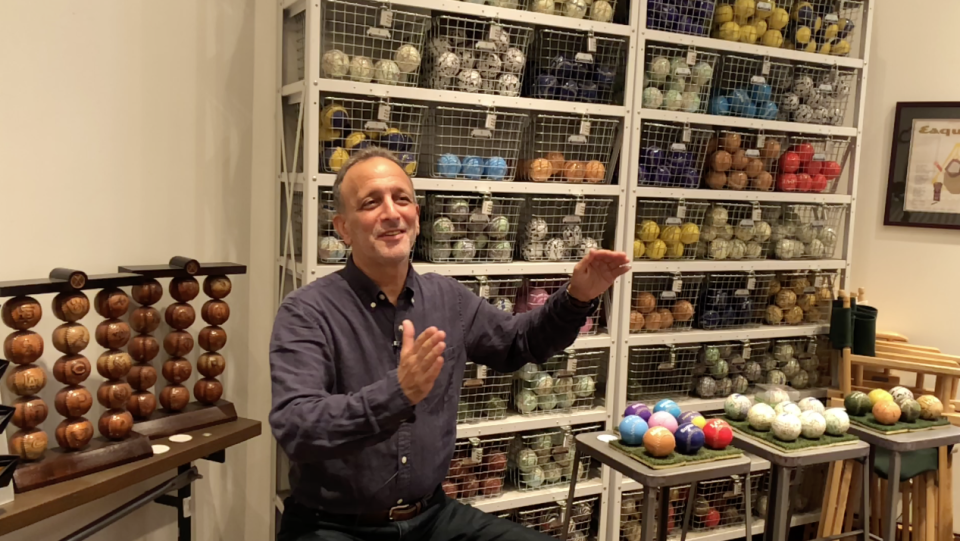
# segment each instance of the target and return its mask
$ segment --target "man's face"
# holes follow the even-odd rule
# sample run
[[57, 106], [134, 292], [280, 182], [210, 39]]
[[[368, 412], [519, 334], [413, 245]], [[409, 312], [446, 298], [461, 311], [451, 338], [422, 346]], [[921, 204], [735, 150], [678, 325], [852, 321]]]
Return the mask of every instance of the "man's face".
[[350, 168], [341, 185], [342, 212], [334, 217], [334, 225], [344, 241], [351, 246], [355, 257], [364, 261], [387, 263], [408, 260], [411, 249], [419, 230], [419, 211], [412, 183], [402, 169], [390, 160], [383, 158], [372, 158]]

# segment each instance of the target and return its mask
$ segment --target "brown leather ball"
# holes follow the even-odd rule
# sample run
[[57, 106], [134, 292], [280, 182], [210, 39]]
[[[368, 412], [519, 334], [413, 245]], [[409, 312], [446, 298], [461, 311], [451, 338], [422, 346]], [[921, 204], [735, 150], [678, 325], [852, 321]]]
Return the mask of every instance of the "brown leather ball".
[[210, 300], [205, 302], [201, 310], [201, 316], [204, 321], [210, 325], [223, 325], [229, 318], [230, 314], [230, 310], [229, 306], [226, 302], [218, 300]]
[[159, 326], [162, 320], [158, 310], [150, 306], [142, 306], [133, 310], [129, 320], [129, 324], [134, 331], [144, 334], [149, 334], [155, 331]]
[[44, 371], [41, 367], [34, 365], [18, 366], [9, 373], [7, 377], [7, 385], [13, 392], [20, 396], [33, 395], [38, 393], [43, 389], [46, 384], [46, 375]]
[[91, 364], [87, 358], [81, 355], [65, 355], [58, 359], [55, 363], [52, 370], [53, 376], [57, 381], [66, 385], [78, 385], [88, 378], [92, 370]]
[[163, 377], [169, 382], [178, 384], [188, 380], [192, 372], [192, 366], [188, 360], [181, 358], [172, 358], [163, 363], [162, 370]]
[[105, 348], [112, 349], [118, 349], [124, 347], [128, 342], [131, 335], [131, 331], [129, 326], [126, 322], [116, 319], [112, 319], [101, 322], [97, 327], [95, 331], [95, 337], [98, 344]]
[[94, 300], [94, 307], [97, 313], [105, 318], [112, 319], [119, 318], [126, 314], [129, 308], [130, 300], [126, 293], [120, 289], [114, 287], [104, 289], [97, 293]]
[[216, 377], [223, 373], [225, 369], [225, 360], [223, 356], [217, 353], [204, 353], [199, 356], [197, 360], [197, 369], [203, 376], [211, 378]]
[[65, 323], [55, 328], [52, 336], [54, 347], [59, 351], [65, 354], [78, 354], [88, 346], [90, 338], [90, 334], [86, 327], [78, 323]]
[[89, 298], [82, 292], [76, 291], [61, 293], [55, 296], [52, 302], [52, 307], [55, 317], [61, 321], [70, 322], [74, 322], [78, 321], [87, 315], [90, 309], [90, 303]]
[[90, 441], [94, 434], [92, 423], [85, 418], [81, 418], [77, 419], [67, 419], [61, 422], [55, 429], [55, 437], [60, 447], [67, 450], [78, 450], [84, 448]]
[[147, 335], [134, 336], [128, 346], [129, 353], [133, 359], [139, 362], [148, 362], [152, 360], [158, 355], [160, 348], [159, 342], [153, 336]]
[[163, 294], [163, 289], [161, 284], [155, 279], [148, 279], [141, 284], [131, 287], [131, 295], [135, 301], [142, 305], [147, 306], [153, 305], [161, 299]]
[[93, 397], [89, 390], [81, 386], [68, 386], [57, 392], [55, 399], [55, 409], [60, 415], [69, 419], [82, 417], [90, 410], [93, 404]]
[[117, 350], [111, 350], [101, 354], [97, 361], [97, 365], [98, 373], [107, 380], [118, 380], [126, 375], [129, 371], [132, 365], [132, 360], [129, 354], [125, 352]]
[[24, 461], [32, 461], [39, 460], [43, 455], [47, 448], [48, 442], [46, 434], [41, 429], [33, 428], [35, 429], [21, 430], [14, 433], [9, 442], [10, 448], [10, 452], [17, 455]]
[[167, 410], [174, 411], [179, 411], [186, 407], [190, 400], [190, 393], [188, 389], [182, 385], [172, 384], [165, 387], [160, 394], [160, 402], [162, 407]]
[[19, 428], [24, 429], [34, 428], [41, 424], [47, 417], [48, 413], [48, 408], [44, 401], [38, 396], [24, 396], [15, 400], [13, 405], [15, 409], [11, 422]]
[[232, 283], [228, 276], [223, 275], [217, 276], [212, 275], [205, 278], [203, 284], [203, 290], [206, 295], [214, 299], [222, 299], [229, 295], [232, 289]]
[[183, 331], [173, 331], [164, 338], [163, 346], [167, 354], [173, 357], [181, 357], [186, 355], [194, 348], [194, 340], [190, 333]]
[[223, 385], [217, 379], [211, 378], [201, 378], [195, 383], [194, 390], [194, 395], [199, 402], [206, 404], [214, 404], [223, 396]]
[[177, 301], [183, 303], [189, 302], [198, 296], [200, 288], [199, 282], [194, 277], [187, 277], [183, 278], [174, 278], [169, 285], [169, 291], [171, 296]]
[[151, 364], [136, 364], [131, 367], [126, 379], [134, 390], [140, 391], [152, 389], [157, 380], [157, 371]]
[[25, 330], [11, 333], [4, 339], [3, 350], [5, 358], [15, 364], [28, 364], [36, 361], [42, 356], [44, 349], [44, 342], [42, 336], [33, 331]]
[[108, 381], [101, 383], [97, 391], [97, 397], [98, 401], [104, 408], [111, 409], [120, 408], [124, 406], [132, 393], [130, 385], [125, 382], [115, 382]]
[[148, 417], [156, 410], [157, 402], [155, 395], [147, 391], [139, 391], [132, 394], [127, 403], [127, 409], [136, 419], [143, 419]]
[[126, 438], [132, 430], [134, 421], [131, 413], [121, 409], [112, 409], [103, 413], [100, 418], [98, 424], [99, 431], [104, 437], [114, 440], [121, 440]]
[[38, 301], [30, 297], [20, 296], [11, 299], [4, 303], [0, 312], [4, 324], [9, 327], [18, 330], [25, 330], [33, 327], [38, 324], [42, 316], [42, 309]]
[[225, 331], [223, 328], [215, 326], [209, 326], [202, 329], [199, 334], [198, 338], [201, 348], [212, 353], [218, 351], [224, 347], [227, 340], [227, 336]]
[[177, 303], [167, 306], [165, 313], [165, 321], [170, 327], [179, 330], [183, 330], [188, 328], [194, 323], [196, 315], [192, 306], [185, 303]]

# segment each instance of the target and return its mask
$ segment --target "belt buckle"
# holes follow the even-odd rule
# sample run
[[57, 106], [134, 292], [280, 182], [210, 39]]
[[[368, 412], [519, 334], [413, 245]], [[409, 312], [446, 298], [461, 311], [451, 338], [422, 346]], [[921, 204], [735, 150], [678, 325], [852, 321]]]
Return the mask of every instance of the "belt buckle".
[[394, 512], [404, 511], [410, 508], [410, 505], [399, 505], [391, 508], [388, 512], [388, 518], [392, 523], [398, 519], [394, 517]]

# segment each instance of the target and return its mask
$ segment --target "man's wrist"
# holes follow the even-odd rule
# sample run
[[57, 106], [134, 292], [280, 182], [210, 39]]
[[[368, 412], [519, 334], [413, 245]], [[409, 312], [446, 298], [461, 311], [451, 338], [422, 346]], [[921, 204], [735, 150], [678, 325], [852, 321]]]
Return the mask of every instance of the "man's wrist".
[[579, 308], [585, 308], [591, 305], [594, 299], [590, 299], [584, 300], [573, 291], [570, 285], [568, 285], [566, 291], [566, 295], [572, 305]]

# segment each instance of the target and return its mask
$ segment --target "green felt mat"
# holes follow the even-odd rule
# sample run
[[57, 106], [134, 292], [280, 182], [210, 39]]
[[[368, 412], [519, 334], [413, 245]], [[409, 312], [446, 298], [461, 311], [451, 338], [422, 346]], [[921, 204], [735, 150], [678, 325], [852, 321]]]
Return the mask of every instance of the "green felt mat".
[[771, 431], [757, 431], [750, 426], [748, 421], [736, 421], [725, 418], [726, 421], [734, 428], [740, 432], [778, 448], [788, 452], [795, 452], [817, 447], [824, 447], [852, 443], [859, 440], [856, 436], [849, 434], [845, 434], [842, 436], [834, 436], [825, 434], [817, 440], [811, 440], [801, 436], [796, 440], [792, 442], [786, 442], [776, 439]]
[[913, 423], [901, 422], [899, 421], [892, 425], [885, 425], [877, 422], [873, 414], [869, 412], [862, 416], [848, 415], [850, 421], [875, 431], [887, 434], [892, 434], [910, 432], [924, 430], [949, 425], [949, 421], [944, 416], [934, 421], [919, 419]]
[[650, 467], [654, 469], [664, 469], [739, 457], [744, 452], [729, 445], [725, 450], [714, 450], [703, 447], [694, 455], [686, 455], [673, 451], [667, 457], [659, 458], [649, 455], [643, 446], [633, 446], [625, 445], [618, 440], [609, 442], [611, 446]]

